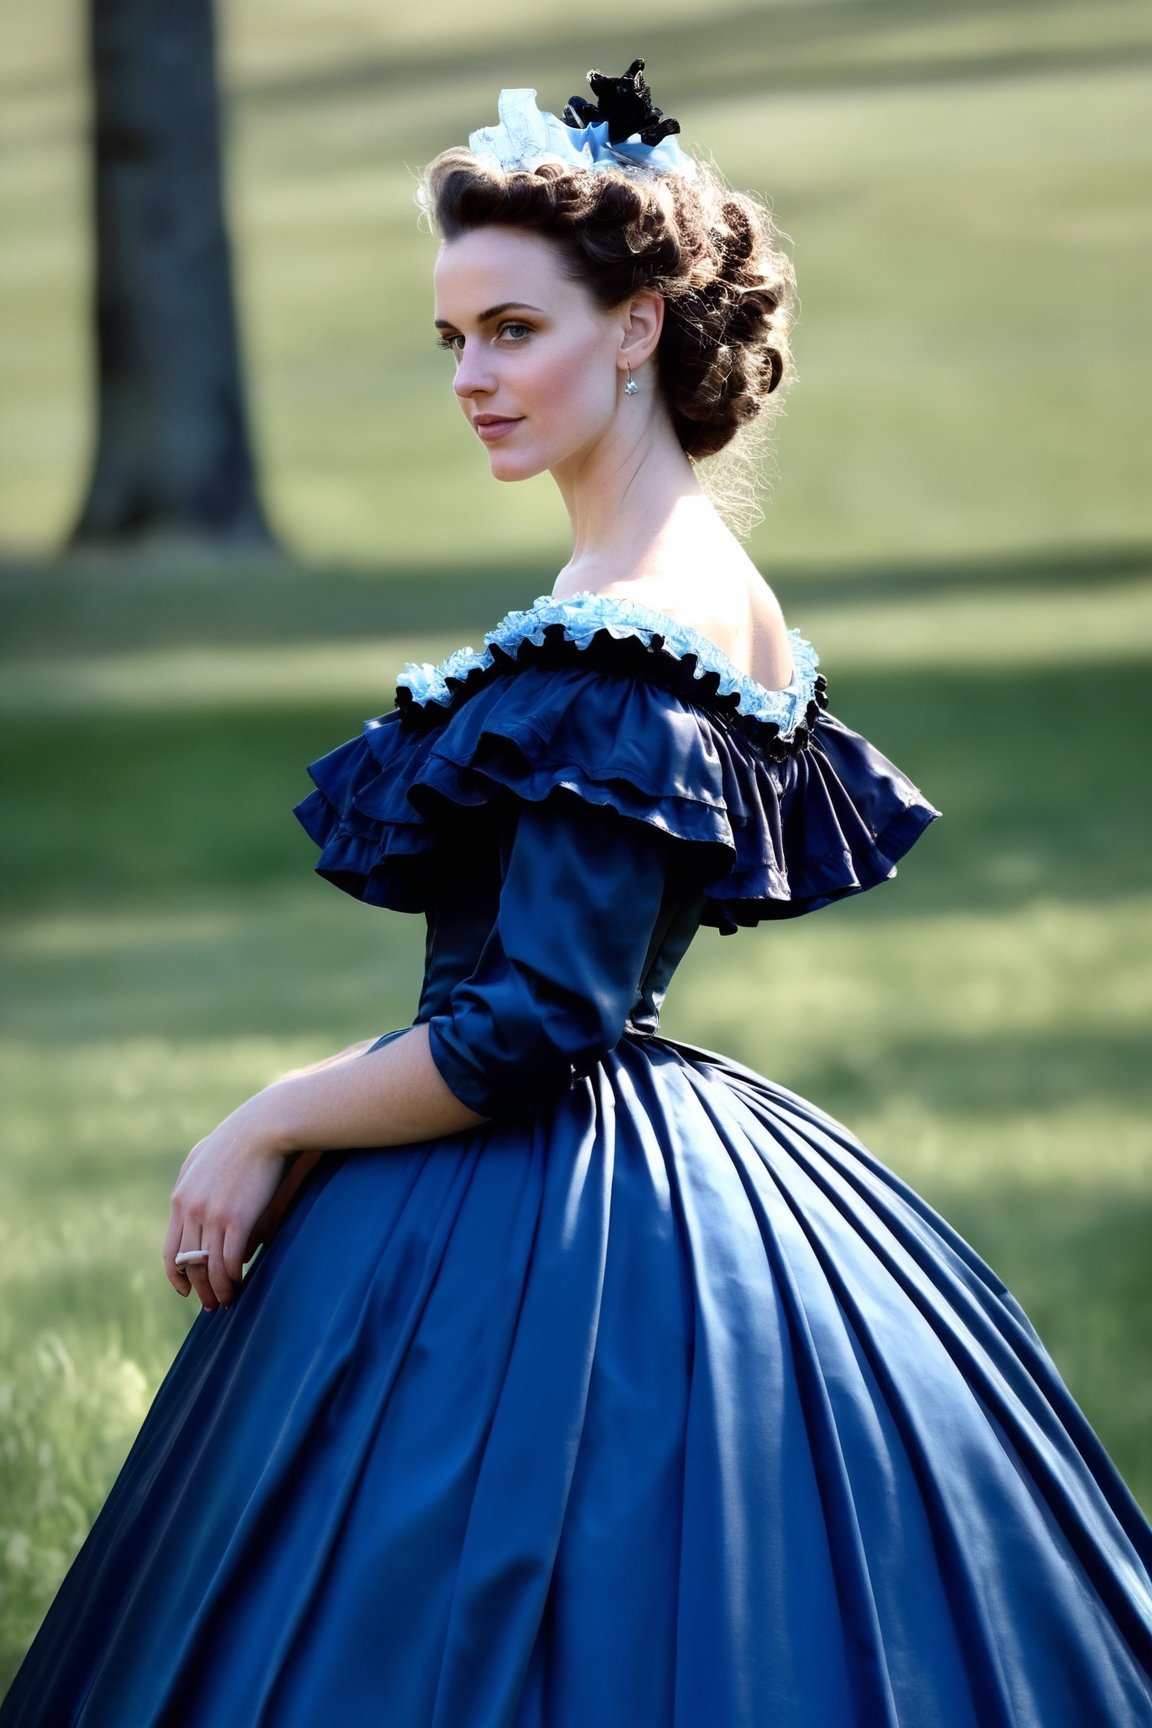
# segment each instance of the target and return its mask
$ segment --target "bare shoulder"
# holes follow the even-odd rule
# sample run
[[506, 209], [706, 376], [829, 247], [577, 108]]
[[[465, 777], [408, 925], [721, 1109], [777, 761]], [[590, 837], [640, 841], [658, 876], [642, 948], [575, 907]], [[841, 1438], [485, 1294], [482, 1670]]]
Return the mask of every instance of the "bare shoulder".
[[727, 658], [767, 688], [782, 688], [791, 681], [792, 667], [786, 622], [777, 596], [741, 547], [706, 565], [685, 570], [668, 569], [606, 586], [601, 592], [626, 597], [685, 624], [713, 643]]

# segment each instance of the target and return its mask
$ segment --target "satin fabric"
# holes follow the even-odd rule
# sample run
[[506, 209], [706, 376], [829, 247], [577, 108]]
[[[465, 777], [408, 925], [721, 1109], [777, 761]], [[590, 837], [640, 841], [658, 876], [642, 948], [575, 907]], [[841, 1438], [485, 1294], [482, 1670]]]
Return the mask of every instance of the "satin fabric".
[[631, 1034], [548, 1111], [414, 1148], [332, 1156], [314, 1177], [232, 1309], [198, 1319], [0, 1721], [105, 1728], [183, 1723], [412, 1728], [888, 1728], [1080, 1728], [1148, 1722], [1147, 1533], [1024, 1318], [1001, 1285], [933, 1215], [819, 1110], [715, 1055]]
[[[532, 660], [467, 692], [422, 728], [388, 720], [314, 769], [319, 790], [301, 814], [321, 845], [321, 868], [366, 899], [420, 901], [430, 928], [421, 1006], [445, 1080], [493, 1120], [435, 1142], [323, 1158], [230, 1309], [197, 1319], [4, 1707], [1, 1728], [238, 1728], [368, 1728], [1128, 1728], [1152, 1723], [1152, 1535], [1005, 1286], [931, 1210], [820, 1109], [722, 1056], [671, 1041], [653, 1029], [666, 980], [700, 920], [772, 917], [772, 884], [802, 910], [880, 879], [935, 812], [899, 771], [827, 715], [779, 762], [717, 712], [614, 661], [546, 670]], [[816, 856], [833, 809], [844, 844]]]
[[460, 820], [468, 814], [541, 801], [562, 790], [682, 841], [682, 866], [698, 875], [706, 894], [700, 921], [727, 930], [809, 912], [892, 878], [898, 862], [938, 813], [914, 784], [869, 742], [812, 702], [812, 723], [781, 743], [774, 729], [749, 720], [746, 731], [713, 711], [690, 675], [652, 655], [638, 670], [626, 644], [601, 636], [572, 662], [562, 642], [519, 657], [515, 672], [462, 690], [446, 713], [435, 703], [393, 709], [309, 769], [318, 787], [296, 813], [321, 850], [316, 870], [366, 903], [412, 912], [427, 910], [430, 860], [458, 841]]

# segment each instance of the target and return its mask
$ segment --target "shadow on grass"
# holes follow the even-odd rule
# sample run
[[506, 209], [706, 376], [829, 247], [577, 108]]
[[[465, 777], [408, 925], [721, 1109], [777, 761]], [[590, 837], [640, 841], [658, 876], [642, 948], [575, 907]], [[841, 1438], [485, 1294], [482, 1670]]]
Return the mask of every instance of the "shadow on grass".
[[[705, 26], [699, 18], [597, 26], [592, 50], [586, 23], [532, 32], [529, 50], [513, 53], [515, 43], [469, 41], [466, 62], [420, 43], [308, 72], [250, 79], [234, 88], [237, 99], [247, 107], [293, 106], [370, 94], [381, 97], [422, 85], [435, 91], [453, 72], [501, 86], [528, 80], [549, 92], [545, 103], [559, 103], [578, 80], [572, 68], [585, 66], [591, 50], [600, 66], [626, 65], [642, 51], [659, 81], [660, 99], [670, 111], [686, 112], [692, 102], [740, 95], [901, 86], [1131, 67], [1150, 58], [1149, 43], [1134, 8], [1130, 20], [1116, 14], [1077, 30], [1072, 8], [1049, 8], [1073, 16], [1073, 29], [1046, 41], [1039, 32], [1036, 0], [1002, 0], [980, 7], [963, 0], [937, 0], [928, 11], [916, 0], [833, 0], [817, 7], [800, 0], [766, 6], [755, 0], [710, 9]], [[418, 155], [444, 148], [443, 112], [447, 105], [443, 98], [409, 124]], [[957, 42], [957, 24], [968, 37]]]
[[934, 1191], [951, 1224], [1008, 1283], [1138, 1502], [1152, 1513], [1152, 1277], [1147, 1249], [1152, 1203], [1134, 1204], [1131, 1195], [1008, 1182], [982, 1184], [980, 1192], [964, 1194], [945, 1186]]
[[[36, 560], [0, 560], [0, 613], [3, 617], [3, 657], [39, 654], [90, 656], [149, 647], [308, 643], [397, 634], [478, 639], [508, 610], [530, 604], [554, 579], [538, 559], [449, 567], [307, 565], [290, 561], [252, 563], [166, 560], [142, 551], [123, 555]], [[875, 601], [918, 601], [976, 592], [993, 599], [1054, 589], [1077, 591], [1092, 582], [1138, 581], [1152, 573], [1152, 544], [1049, 549], [1008, 556], [827, 567], [773, 567], [770, 580], [788, 612], [809, 604], [866, 608]]]
[[1146, 582], [1152, 573], [1152, 545], [1131, 545], [1046, 549], [996, 557], [888, 562], [882, 565], [854, 565], [849, 569], [772, 570], [772, 585], [789, 611], [801, 603], [865, 609], [875, 601], [914, 602], [968, 594], [985, 595], [991, 599], [1056, 590], [1080, 592], [1088, 582]]
[[278, 645], [409, 634], [480, 636], [511, 608], [527, 604], [554, 580], [536, 564], [475, 565], [463, 575], [459, 567], [413, 571], [409, 568], [308, 565], [291, 561], [246, 563], [162, 559], [144, 549], [114, 557], [109, 555], [0, 563], [0, 608], [4, 617], [4, 655], [45, 653], [89, 656], [155, 646]]
[[1054, 1030], [1006, 1032], [998, 1025], [983, 1036], [906, 1039], [885, 1032], [879, 1053], [874, 1042], [863, 1043], [857, 1056], [847, 1039], [834, 1049], [791, 1058], [787, 1085], [851, 1121], [899, 1096], [942, 1118], [957, 1113], [974, 1122], [1023, 1112], [1042, 1118], [1078, 1105], [1097, 1103], [1105, 1110], [1147, 1111], [1152, 1105], [1152, 1072], [1147, 1061], [1147, 1039], [1138, 1028], [1121, 1034], [1112, 1025], [1094, 1032], [1081, 1026], [1066, 1033]]
[[255, 896], [199, 905], [188, 899], [134, 918], [130, 911], [109, 930], [105, 920], [76, 918], [53, 945], [12, 948], [6, 960], [9, 1004], [2, 1021], [5, 1030], [43, 1049], [57, 1042], [67, 1048], [135, 1038], [162, 1040], [177, 1048], [257, 1036], [269, 1040], [323, 1037], [330, 1049], [410, 1023], [416, 1011], [424, 954], [424, 920], [367, 909], [335, 893], [326, 883], [305, 879], [299, 891], [262, 901]]
[[[936, 0], [927, 10], [919, 0], [829, 0], [817, 7], [804, 0], [739, 0], [688, 18], [611, 24], [599, 20], [592, 39], [588, 22], [552, 18], [527, 33], [481, 32], [465, 13], [459, 33], [431, 23], [424, 35], [389, 43], [386, 52], [364, 53], [304, 71], [247, 74], [229, 80], [233, 100], [256, 108], [338, 101], [361, 93], [378, 98], [423, 87], [429, 96], [416, 116], [404, 109], [403, 120], [417, 154], [443, 147], [443, 112], [450, 106], [452, 86], [462, 77], [491, 82], [493, 89], [526, 79], [552, 89], [545, 101], [559, 105], [589, 59], [621, 68], [642, 52], [657, 71], [661, 99], [673, 109], [687, 108], [690, 98], [916, 84], [1131, 67], [1148, 61], [1150, 49], [1139, 8], [1114, 5], [1097, 15], [1069, 3], [1037, 5], [1036, 0]], [[22, 66], [0, 76], [0, 91], [18, 88], [24, 98], [59, 94], [65, 74]], [[1045, 40], [1045, 24], [1060, 21]]]
[[[980, 673], [850, 674], [837, 679], [832, 709], [901, 765], [946, 814], [924, 839], [899, 896], [868, 896], [868, 918], [898, 917], [933, 909], [1009, 907], [1042, 894], [1075, 902], [1108, 900], [1146, 890], [1152, 811], [1142, 789], [1144, 746], [1152, 721], [1152, 688], [1140, 661], [1072, 682], [1062, 668], [998, 668]], [[289, 811], [310, 790], [304, 766], [359, 730], [364, 716], [357, 704], [303, 706], [136, 716], [120, 713], [5, 720], [6, 844], [0, 856], [0, 883], [9, 909], [112, 908], [160, 902], [192, 892], [245, 894], [300, 883], [315, 856]]]

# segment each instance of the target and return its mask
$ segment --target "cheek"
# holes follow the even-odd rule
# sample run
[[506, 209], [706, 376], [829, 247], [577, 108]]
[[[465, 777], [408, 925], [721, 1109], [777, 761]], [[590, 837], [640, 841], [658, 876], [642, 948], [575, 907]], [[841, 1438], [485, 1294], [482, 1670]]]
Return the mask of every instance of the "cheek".
[[615, 368], [610, 356], [602, 348], [584, 343], [555, 354], [539, 377], [541, 396], [554, 408], [558, 416], [569, 419], [574, 425], [589, 416], [598, 417], [610, 412], [614, 404], [616, 389]]

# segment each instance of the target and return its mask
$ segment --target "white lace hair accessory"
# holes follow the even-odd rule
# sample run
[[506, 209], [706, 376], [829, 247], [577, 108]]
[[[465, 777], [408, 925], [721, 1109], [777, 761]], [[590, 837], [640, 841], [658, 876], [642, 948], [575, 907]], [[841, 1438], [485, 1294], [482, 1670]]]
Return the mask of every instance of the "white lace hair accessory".
[[530, 170], [547, 161], [575, 170], [594, 171], [611, 168], [637, 176], [678, 174], [689, 180], [696, 176], [697, 162], [670, 136], [654, 144], [646, 144], [638, 133], [614, 143], [609, 140], [610, 123], [606, 120], [576, 127], [537, 106], [534, 88], [502, 89], [498, 101], [499, 125], [477, 129], [469, 136], [469, 148], [477, 158], [505, 170]]

